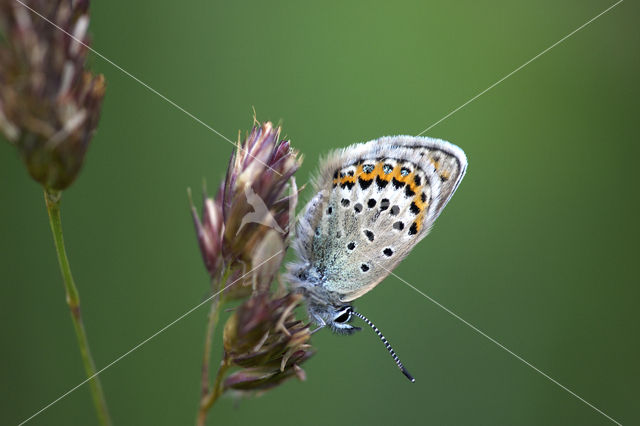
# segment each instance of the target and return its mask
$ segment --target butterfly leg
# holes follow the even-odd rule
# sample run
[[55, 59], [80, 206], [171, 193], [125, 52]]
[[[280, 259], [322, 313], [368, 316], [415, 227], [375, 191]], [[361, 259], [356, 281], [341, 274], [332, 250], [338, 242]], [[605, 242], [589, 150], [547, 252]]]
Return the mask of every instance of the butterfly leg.
[[324, 325], [321, 325], [316, 328], [312, 331], [309, 333], [312, 335], [318, 331], [322, 329], [326, 326], [326, 324], [322, 324]]

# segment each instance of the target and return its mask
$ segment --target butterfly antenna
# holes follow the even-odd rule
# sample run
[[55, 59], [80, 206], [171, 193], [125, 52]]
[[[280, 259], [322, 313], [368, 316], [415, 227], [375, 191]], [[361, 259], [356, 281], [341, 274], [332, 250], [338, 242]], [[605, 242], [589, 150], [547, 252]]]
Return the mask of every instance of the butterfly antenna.
[[387, 340], [377, 327], [367, 318], [363, 315], [357, 312], [352, 310], [351, 313], [361, 319], [365, 322], [372, 328], [382, 341], [397, 365], [402, 372], [411, 382], [415, 382], [415, 380], [407, 370], [404, 366]]

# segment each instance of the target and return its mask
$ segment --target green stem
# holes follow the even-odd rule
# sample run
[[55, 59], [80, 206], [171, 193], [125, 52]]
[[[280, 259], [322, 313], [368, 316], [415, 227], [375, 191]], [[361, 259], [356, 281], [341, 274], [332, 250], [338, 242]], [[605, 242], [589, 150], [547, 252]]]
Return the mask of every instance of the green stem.
[[209, 378], [209, 368], [211, 353], [211, 349], [214, 331], [218, 321], [219, 315], [219, 308], [221, 304], [220, 299], [220, 295], [217, 295], [213, 300], [210, 309], [205, 339], [204, 351], [202, 365], [201, 390], [201, 396], [204, 398], [208, 394], [210, 389]]
[[224, 357], [221, 362], [216, 377], [213, 388], [210, 393], [206, 394], [201, 400], [200, 408], [198, 413], [197, 426], [205, 426], [207, 413], [224, 391], [223, 383], [223, 379], [226, 372], [231, 366], [230, 360], [228, 358]]
[[[202, 366], [201, 387], [201, 399], [197, 419], [197, 426], [205, 426], [207, 413], [215, 401], [222, 392], [222, 380], [224, 373], [228, 367], [226, 359], [223, 360], [217, 374], [213, 389], [211, 389], [209, 377], [209, 369], [213, 336], [219, 317], [219, 312], [223, 302], [224, 293], [217, 295], [213, 298], [208, 318]], [[231, 269], [227, 268], [222, 275], [219, 281], [213, 283], [212, 287], [213, 291], [219, 291], [226, 283], [231, 273]]]
[[111, 421], [100, 381], [96, 374], [95, 364], [91, 355], [87, 338], [81, 314], [79, 295], [73, 279], [64, 244], [60, 212], [61, 191], [45, 189], [44, 195], [52, 232], [66, 293], [66, 300], [70, 310], [85, 371], [89, 381], [93, 400], [100, 425], [105, 426], [111, 425]]

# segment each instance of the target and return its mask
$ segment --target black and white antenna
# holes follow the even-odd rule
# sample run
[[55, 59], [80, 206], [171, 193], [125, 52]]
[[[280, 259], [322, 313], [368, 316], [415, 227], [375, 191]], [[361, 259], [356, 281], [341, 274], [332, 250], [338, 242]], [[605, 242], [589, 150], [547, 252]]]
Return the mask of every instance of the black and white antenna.
[[411, 382], [415, 382], [415, 380], [407, 370], [402, 363], [387, 340], [377, 327], [367, 318], [363, 315], [357, 312], [352, 310], [351, 313], [364, 321], [372, 328], [382, 341], [397, 365], [402, 372]]

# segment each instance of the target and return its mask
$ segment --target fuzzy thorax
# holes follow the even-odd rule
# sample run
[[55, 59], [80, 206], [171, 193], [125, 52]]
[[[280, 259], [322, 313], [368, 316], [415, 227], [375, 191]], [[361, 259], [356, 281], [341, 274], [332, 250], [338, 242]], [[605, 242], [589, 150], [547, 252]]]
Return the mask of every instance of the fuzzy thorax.
[[288, 270], [287, 279], [294, 289], [299, 292], [304, 296], [310, 318], [320, 327], [328, 326], [333, 332], [340, 334], [351, 334], [360, 329], [349, 324], [351, 317], [351, 312], [352, 308], [351, 304], [343, 302], [339, 294], [328, 290], [322, 285], [323, 276], [313, 266], [306, 264], [290, 264]]

